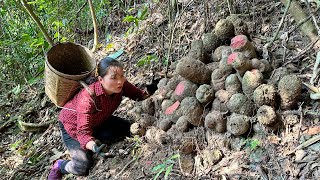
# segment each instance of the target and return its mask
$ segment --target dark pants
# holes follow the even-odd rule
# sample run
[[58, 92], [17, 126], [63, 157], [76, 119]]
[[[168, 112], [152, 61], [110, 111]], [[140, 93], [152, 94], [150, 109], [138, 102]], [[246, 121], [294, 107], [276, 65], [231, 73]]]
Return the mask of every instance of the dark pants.
[[[59, 124], [62, 136], [63, 141], [67, 148], [70, 154], [72, 160], [67, 160], [63, 161], [60, 168], [62, 173], [66, 174], [70, 173], [78, 175], [87, 175], [89, 170], [93, 164], [92, 151], [80, 148], [80, 143], [76, 140], [70, 137], [66, 131], [62, 123], [59, 120]], [[124, 119], [114, 116], [109, 117], [103, 124], [93, 130], [93, 136], [97, 139], [103, 143], [110, 143], [125, 138], [126, 136], [130, 136], [130, 122]]]

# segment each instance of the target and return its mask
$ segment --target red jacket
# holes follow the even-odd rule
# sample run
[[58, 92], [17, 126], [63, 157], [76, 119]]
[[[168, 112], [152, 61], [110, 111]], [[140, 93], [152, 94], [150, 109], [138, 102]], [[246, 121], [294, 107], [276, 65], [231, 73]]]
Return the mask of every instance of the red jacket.
[[98, 81], [88, 86], [90, 89], [94, 91], [96, 96], [94, 102], [92, 99], [87, 91], [88, 90], [83, 89], [71, 100], [65, 104], [59, 115], [59, 119], [63, 124], [65, 128], [69, 135], [80, 143], [81, 148], [86, 149], [86, 144], [90, 141], [96, 139], [92, 136], [93, 132], [93, 129], [101, 124], [110, 117], [120, 104], [123, 96], [129, 97], [134, 100], [142, 100], [144, 91], [139, 89], [127, 81], [125, 82], [121, 93], [110, 95], [112, 96], [106, 94], [100, 82]]

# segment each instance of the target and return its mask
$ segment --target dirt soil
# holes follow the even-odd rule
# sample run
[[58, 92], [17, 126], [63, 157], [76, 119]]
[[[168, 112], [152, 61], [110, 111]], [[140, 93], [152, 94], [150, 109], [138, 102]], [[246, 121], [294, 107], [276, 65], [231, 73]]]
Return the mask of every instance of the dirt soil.
[[[182, 133], [172, 128], [166, 133], [171, 140], [161, 145], [147, 141], [145, 137], [128, 138], [122, 141], [108, 146], [117, 155], [113, 158], [105, 159], [99, 157], [95, 157], [94, 165], [87, 177], [79, 177], [72, 175], [65, 175], [62, 179], [153, 179], [159, 171], [151, 171], [155, 167], [162, 167], [164, 171], [160, 175], [158, 179], [164, 179], [165, 171], [168, 170], [169, 175], [168, 179], [298, 179], [320, 179], [320, 144], [319, 140], [320, 128], [320, 114], [318, 102], [310, 99], [308, 89], [303, 86], [302, 95], [298, 103], [298, 107], [288, 113], [296, 116], [282, 126], [275, 129], [269, 129], [252, 122], [250, 128], [259, 133], [249, 133], [239, 136], [234, 136], [229, 133], [216, 133], [203, 127], [194, 127], [188, 132]], [[0, 140], [0, 179], [46, 179], [54, 160], [61, 158], [68, 159], [69, 155], [61, 140], [57, 119], [59, 109], [53, 105], [44, 92], [44, 81], [24, 87], [20, 93], [16, 94], [12, 92], [1, 95], [0, 109], [1, 115], [0, 121], [1, 129]], [[114, 42], [114, 50], [125, 45], [125, 53], [118, 59], [126, 65], [126, 75], [129, 81], [142, 88], [163, 76], [167, 67], [161, 63], [151, 62], [149, 66], [137, 67], [137, 61], [146, 55], [155, 54], [163, 60], [168, 53], [170, 61], [175, 62], [188, 53], [192, 41], [201, 38], [203, 33], [212, 31], [216, 23], [222, 18], [226, 18], [229, 14], [228, 7], [226, 1], [211, 0], [207, 1], [183, 1], [178, 2], [179, 10], [174, 22], [170, 26], [167, 16], [167, 3], [161, 1], [156, 4], [150, 5], [148, 18], [140, 23], [139, 30], [124, 39], [120, 37], [128, 25], [121, 22], [120, 14], [114, 13], [110, 16], [112, 20], [110, 26]], [[251, 40], [256, 48], [259, 57], [267, 59], [275, 69], [282, 66], [286, 67], [299, 76], [303, 82], [309, 82], [314, 64], [316, 53], [312, 48], [305, 49], [310, 42], [308, 38], [302, 35], [298, 29], [284, 36], [297, 25], [290, 14], [285, 17], [283, 27], [279, 34], [280, 39], [275, 41], [268, 52], [263, 51], [263, 46], [272, 38], [278, 27], [285, 7], [278, 1], [268, 0], [257, 0], [253, 1], [235, 1], [236, 12], [247, 22]], [[36, 123], [50, 123], [39, 132], [23, 132], [19, 127], [19, 120]], [[125, 118], [130, 119], [127, 112], [135, 106], [135, 102], [125, 98], [115, 114]], [[102, 48], [95, 54], [98, 59], [112, 53], [110, 49]], [[307, 144], [309, 139], [319, 137], [314, 143]], [[174, 70], [168, 66], [168, 74], [174, 74]], [[172, 164], [172, 169], [166, 169]], [[315, 17], [319, 20], [319, 14]], [[210, 153], [213, 153], [212, 160]], [[296, 149], [300, 145], [304, 146]]]

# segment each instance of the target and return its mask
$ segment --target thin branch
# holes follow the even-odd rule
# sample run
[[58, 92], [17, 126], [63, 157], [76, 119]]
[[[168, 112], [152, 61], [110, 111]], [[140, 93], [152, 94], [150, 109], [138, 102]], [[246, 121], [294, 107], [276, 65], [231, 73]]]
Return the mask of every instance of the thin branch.
[[289, 0], [287, 3], [285, 11], [280, 22], [277, 30], [271, 41], [268, 43], [267, 43], [265, 47], [267, 48], [271, 46], [272, 44], [277, 38], [281, 28], [282, 28], [283, 23], [288, 11], [291, 4], [292, 0]]
[[314, 23], [314, 25], [317, 30], [318, 37], [320, 34], [320, 29], [317, 23], [317, 21], [314, 14], [311, 9], [310, 4], [310, 2], [308, 1], [306, 1], [307, 7], [311, 17], [312, 17], [312, 19]]

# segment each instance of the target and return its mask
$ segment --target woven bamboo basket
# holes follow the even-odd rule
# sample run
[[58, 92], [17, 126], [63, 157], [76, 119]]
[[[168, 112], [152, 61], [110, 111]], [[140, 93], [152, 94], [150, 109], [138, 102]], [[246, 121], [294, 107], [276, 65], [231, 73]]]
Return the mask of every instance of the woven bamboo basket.
[[77, 93], [80, 85], [79, 81], [85, 79], [91, 75], [94, 71], [96, 67], [96, 63], [94, 59], [91, 51], [87, 48], [81, 45], [75, 43], [68, 42], [57, 44], [50, 49], [46, 55], [45, 70], [45, 92], [54, 104], [61, 107]]

